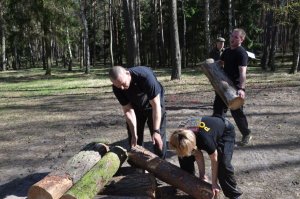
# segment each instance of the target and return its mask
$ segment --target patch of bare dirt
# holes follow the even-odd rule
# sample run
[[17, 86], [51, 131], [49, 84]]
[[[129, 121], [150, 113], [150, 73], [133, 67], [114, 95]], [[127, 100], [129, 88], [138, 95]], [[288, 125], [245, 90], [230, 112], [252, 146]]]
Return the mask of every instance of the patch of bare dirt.
[[[66, 161], [88, 143], [96, 141], [127, 147], [125, 124], [121, 109], [112, 94], [95, 93], [81, 95], [51, 96], [31, 98], [20, 98], [2, 99], [1, 104], [2, 111], [9, 111], [10, 114], [1, 115], [0, 130], [0, 198], [26, 198], [28, 188], [56, 167]], [[252, 143], [248, 146], [235, 148], [233, 162], [239, 186], [244, 193], [242, 199], [293, 199], [300, 198], [300, 139], [299, 134], [300, 130], [300, 86], [275, 86], [261, 87], [257, 84], [247, 87], [247, 97], [245, 109], [253, 135]], [[180, 122], [191, 116], [206, 115], [211, 115], [214, 92], [210, 91], [192, 92], [166, 95], [168, 120], [168, 132], [174, 130]], [[189, 198], [184, 193], [180, 194], [166, 184], [158, 190], [158, 198]], [[177, 157], [169, 150], [167, 160], [178, 165]], [[148, 131], [146, 131], [146, 148], [151, 145]], [[241, 140], [241, 135], [237, 129], [237, 141]], [[209, 162], [207, 158], [207, 172], [209, 172]], [[234, 123], [229, 112], [227, 117]], [[10, 100], [6, 106], [4, 100]]]

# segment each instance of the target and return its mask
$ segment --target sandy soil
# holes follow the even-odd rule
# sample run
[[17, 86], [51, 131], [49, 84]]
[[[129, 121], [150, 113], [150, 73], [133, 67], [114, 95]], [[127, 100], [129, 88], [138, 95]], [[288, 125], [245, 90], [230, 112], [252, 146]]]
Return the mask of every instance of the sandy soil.
[[[126, 132], [124, 128], [124, 119], [119, 105], [110, 92], [95, 92], [87, 94], [48, 96], [29, 98], [10, 98], [0, 100], [1, 110], [11, 114], [1, 114], [0, 131], [0, 198], [26, 198], [28, 188], [56, 167], [66, 161], [86, 144], [95, 141], [105, 142], [114, 145], [120, 145], [126, 147]], [[248, 146], [242, 147], [236, 146], [233, 161], [239, 187], [244, 193], [242, 199], [293, 199], [300, 198], [300, 96], [300, 86], [280, 86], [276, 84], [262, 85], [251, 84], [247, 89], [247, 98], [245, 109], [253, 135], [252, 143]], [[208, 115], [212, 114], [212, 103], [215, 93], [211, 90], [176, 94], [167, 93], [168, 132], [172, 131], [182, 121], [191, 116]], [[172, 152], [168, 151], [168, 161], [178, 165], [177, 159]], [[163, 194], [157, 194], [162, 198], [176, 198], [170, 191]], [[146, 131], [146, 147], [151, 145], [148, 131]], [[241, 135], [237, 129], [237, 141], [241, 140]], [[229, 112], [228, 118], [233, 121]]]

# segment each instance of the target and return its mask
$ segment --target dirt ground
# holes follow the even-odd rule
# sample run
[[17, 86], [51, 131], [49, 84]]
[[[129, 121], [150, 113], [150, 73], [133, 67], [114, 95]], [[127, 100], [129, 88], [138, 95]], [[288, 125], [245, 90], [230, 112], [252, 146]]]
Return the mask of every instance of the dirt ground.
[[[15, 198], [26, 198], [28, 188], [33, 184], [41, 179], [56, 167], [66, 161], [86, 144], [95, 141], [105, 142], [114, 145], [120, 145], [126, 147], [126, 132], [124, 128], [124, 120], [120, 107], [111, 92], [100, 92], [101, 88], [90, 93], [48, 96], [24, 98], [14, 97], [7, 99], [1, 99], [0, 104], [1, 113], [0, 132], [0, 198], [10, 199]], [[247, 100], [245, 106], [245, 110], [252, 133], [253, 139], [250, 145], [244, 147], [236, 146], [233, 161], [239, 187], [244, 192], [242, 199], [295, 199], [300, 198], [300, 95], [300, 78], [299, 74], [294, 83], [290, 84], [272, 82], [262, 84], [252, 81], [247, 88]], [[212, 88], [206, 90], [176, 93], [168, 91], [168, 86], [166, 86], [167, 93], [166, 100], [168, 123], [168, 133], [176, 128], [180, 122], [191, 116], [211, 115], [214, 95]], [[162, 198], [183, 198], [186, 196], [176, 196], [167, 191], [157, 195]], [[169, 150], [167, 160], [178, 165], [177, 157]], [[146, 131], [146, 148], [151, 146], [148, 130]], [[266, 83], [269, 78], [260, 74], [258, 78]], [[236, 129], [238, 142], [241, 138], [241, 133]], [[207, 171], [209, 175], [209, 162], [207, 158]], [[227, 113], [229, 120], [233, 121], [230, 113]]]

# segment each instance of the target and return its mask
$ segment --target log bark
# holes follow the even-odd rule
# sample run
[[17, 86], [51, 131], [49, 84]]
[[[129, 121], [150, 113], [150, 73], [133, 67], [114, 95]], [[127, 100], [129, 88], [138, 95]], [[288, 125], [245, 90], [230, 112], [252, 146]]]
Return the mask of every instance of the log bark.
[[211, 184], [201, 180], [195, 176], [190, 174], [176, 166], [160, 158], [151, 152], [147, 150], [141, 146], [136, 146], [131, 149], [128, 154], [128, 158], [134, 165], [149, 171], [155, 175], [159, 179], [183, 191], [197, 199], [211, 199], [212, 197]]
[[104, 186], [115, 174], [123, 163], [127, 158], [127, 151], [121, 147], [117, 146], [112, 148], [109, 152], [105, 154], [101, 160], [89, 171], [85, 175], [69, 190], [60, 198], [62, 199], [93, 199], [97, 194]]
[[143, 196], [119, 196], [103, 195], [98, 195], [93, 199], [151, 199], [151, 197]]
[[214, 62], [213, 59], [207, 59], [201, 66], [202, 70], [209, 80], [217, 94], [220, 96], [229, 109], [234, 110], [235, 110], [241, 107], [244, 103], [244, 99], [240, 97], [237, 95], [237, 91], [233, 83], [224, 72], [219, 65], [218, 62]]
[[61, 165], [41, 180], [30, 187], [28, 194], [28, 199], [58, 199], [69, 189], [87, 172], [94, 166], [109, 149], [107, 145], [100, 143], [90, 143], [84, 147], [81, 151], [68, 160], [65, 164]]
[[113, 177], [111, 181], [107, 184], [101, 192], [101, 195], [105, 195], [116, 196], [114, 195], [123, 196], [128, 196], [126, 197], [132, 196], [130, 197], [142, 196], [154, 199], [155, 198], [156, 184], [156, 180], [153, 174], [147, 173], [149, 174], [147, 174], [137, 173], [124, 176], [117, 176]]

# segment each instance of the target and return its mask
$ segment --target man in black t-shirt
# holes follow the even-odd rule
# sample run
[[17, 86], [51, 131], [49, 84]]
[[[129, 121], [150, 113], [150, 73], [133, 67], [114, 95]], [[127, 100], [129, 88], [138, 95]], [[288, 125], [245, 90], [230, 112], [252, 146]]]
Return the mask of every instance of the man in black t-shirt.
[[234, 148], [235, 138], [235, 133], [234, 126], [226, 119], [219, 117], [206, 117], [191, 118], [180, 125], [181, 129], [175, 131], [171, 134], [169, 142], [170, 148], [175, 150], [178, 156], [180, 167], [184, 170], [192, 174], [195, 174], [194, 162], [196, 161], [199, 171], [199, 178], [206, 181], [209, 180], [205, 174], [205, 165], [202, 150], [208, 152], [211, 162], [211, 178], [213, 195], [216, 196], [220, 190], [217, 180], [218, 179], [225, 196], [231, 199], [238, 199], [242, 193], [237, 189], [237, 185], [234, 174], [234, 169], [231, 163]]
[[126, 69], [120, 66], [114, 66], [109, 72], [110, 79], [113, 84], [112, 88], [115, 95], [122, 107], [126, 120], [130, 147], [133, 147], [137, 145], [143, 145], [145, 123], [147, 122], [151, 135], [154, 146], [154, 151], [160, 158], [165, 158], [166, 152], [166, 116], [164, 100], [164, 90], [151, 69], [143, 66], [139, 66]]
[[[238, 90], [237, 93], [241, 98], [245, 98], [246, 74], [247, 67], [248, 61], [248, 56], [246, 51], [241, 45], [245, 38], [246, 34], [243, 29], [234, 29], [231, 35], [230, 40], [230, 48], [226, 48], [222, 54], [220, 59], [220, 63], [225, 65], [223, 66], [224, 71], [234, 84]], [[248, 126], [248, 122], [246, 117], [243, 111], [243, 107], [236, 110], [231, 110], [232, 117], [235, 119], [236, 124], [242, 135], [241, 145], [247, 145], [250, 141], [252, 137], [250, 134], [251, 132]], [[224, 117], [228, 109], [228, 108], [219, 95], [216, 92], [216, 94], [213, 106], [213, 115], [221, 115]]]

